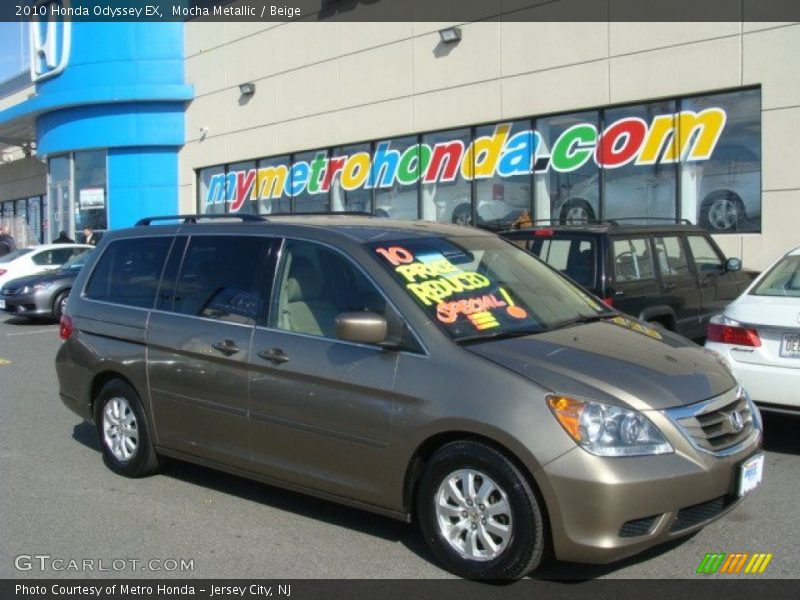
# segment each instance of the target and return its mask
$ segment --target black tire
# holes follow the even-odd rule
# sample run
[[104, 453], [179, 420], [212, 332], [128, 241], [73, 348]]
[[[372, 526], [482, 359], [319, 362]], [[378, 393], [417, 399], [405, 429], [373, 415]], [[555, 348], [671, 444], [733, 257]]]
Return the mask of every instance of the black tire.
[[[137, 393], [128, 383], [119, 379], [114, 379], [103, 386], [94, 403], [96, 428], [105, 464], [114, 472], [127, 477], [143, 477], [157, 472], [161, 467], [161, 460], [153, 447], [146, 417]], [[132, 433], [126, 436], [119, 436], [120, 427], [114, 430], [114, 415], [109, 413], [107, 421], [107, 409], [113, 413], [115, 406], [111, 404], [115, 402], [118, 409], [121, 405], [125, 410], [116, 411], [118, 415], [130, 424], [125, 431]], [[118, 447], [115, 453], [113, 440], [127, 437], [131, 442]], [[108, 436], [105, 429], [109, 427]], [[129, 452], [128, 456], [121, 455]], [[133, 451], [130, 445], [134, 445]]]
[[584, 224], [596, 219], [594, 211], [590, 204], [586, 200], [580, 199], [573, 199], [566, 202], [561, 209], [559, 221], [560, 225], [573, 224]]
[[451, 220], [453, 224], [468, 226], [473, 224], [472, 221], [471, 207], [467, 204], [461, 204], [455, 208], [452, 214]]
[[[416, 495], [416, 508], [422, 534], [434, 554], [444, 567], [456, 575], [470, 579], [507, 580], [520, 578], [539, 566], [545, 556], [546, 536], [542, 507], [528, 481], [516, 465], [500, 452], [483, 443], [475, 441], [459, 441], [447, 444], [435, 452], [426, 465]], [[464, 546], [468, 545], [469, 529], [476, 530], [475, 537], [489, 530], [491, 525], [484, 529], [479, 523], [486, 524], [484, 509], [491, 510], [490, 499], [497, 501], [504, 492], [510, 512], [510, 518], [502, 514], [488, 519], [505, 518], [510, 525], [509, 538], [503, 543], [502, 538], [492, 538], [492, 542], [503, 548], [495, 557], [470, 558], [464, 555], [465, 550], [459, 550], [447, 540], [440, 526], [437, 504], [440, 488], [445, 481], [462, 469], [473, 470], [492, 480], [500, 490], [487, 497], [486, 507], [473, 501], [468, 507], [464, 507], [459, 516], [443, 517], [446, 525], [453, 525], [454, 530], [464, 529]], [[487, 546], [478, 541], [475, 547], [486, 552]], [[476, 489], [479, 493], [486, 480], [482, 480]], [[450, 509], [462, 510], [454, 504], [447, 504]], [[460, 543], [460, 534], [454, 544]], [[469, 517], [463, 515], [471, 510]], [[481, 498], [477, 492], [474, 497]]]
[[65, 302], [69, 295], [70, 291], [69, 288], [58, 293], [55, 298], [53, 302], [52, 308], [52, 312], [53, 316], [56, 321], [60, 321], [62, 315]]
[[746, 220], [746, 213], [743, 202], [739, 196], [731, 192], [723, 191], [710, 194], [702, 203], [700, 214], [700, 225], [710, 231], [723, 231], [727, 232], [738, 231]]

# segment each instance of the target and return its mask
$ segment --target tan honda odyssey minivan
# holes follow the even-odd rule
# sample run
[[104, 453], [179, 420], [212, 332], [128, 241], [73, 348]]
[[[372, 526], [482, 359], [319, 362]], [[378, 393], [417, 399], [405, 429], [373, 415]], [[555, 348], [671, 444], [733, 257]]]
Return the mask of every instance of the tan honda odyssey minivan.
[[189, 461], [419, 524], [435, 556], [452, 572], [470, 578], [517, 578], [536, 568], [549, 552], [566, 561], [609, 562], [694, 531], [730, 510], [761, 481], [764, 457], [760, 451], [762, 424], [757, 410], [720, 360], [687, 340], [615, 312], [532, 255], [491, 234], [464, 227], [353, 216], [242, 217], [235, 219], [168, 218], [143, 220], [135, 228], [107, 233], [76, 281], [61, 325], [62, 345], [56, 359], [61, 398], [70, 409], [96, 425], [106, 464], [118, 474], [134, 477], [156, 473], [164, 456]]

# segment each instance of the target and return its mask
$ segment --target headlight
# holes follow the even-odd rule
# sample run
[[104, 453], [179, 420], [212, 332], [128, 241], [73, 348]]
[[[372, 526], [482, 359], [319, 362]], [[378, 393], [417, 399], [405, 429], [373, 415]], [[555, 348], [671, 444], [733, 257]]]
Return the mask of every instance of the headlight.
[[21, 294], [26, 294], [45, 290], [52, 285], [52, 281], [44, 281], [46, 282], [41, 282], [31, 285], [27, 285], [23, 287], [20, 291]]
[[547, 396], [548, 405], [556, 418], [568, 434], [583, 448], [594, 455], [611, 457], [662, 454], [673, 452], [673, 448], [660, 431], [641, 412], [603, 403], [579, 400], [563, 396]]

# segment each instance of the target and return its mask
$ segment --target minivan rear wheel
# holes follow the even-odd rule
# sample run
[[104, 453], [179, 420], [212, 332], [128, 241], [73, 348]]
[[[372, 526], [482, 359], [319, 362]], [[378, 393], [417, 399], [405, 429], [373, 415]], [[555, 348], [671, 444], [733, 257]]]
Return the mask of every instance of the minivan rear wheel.
[[537, 567], [543, 559], [545, 544], [543, 513], [538, 500], [527, 480], [514, 463], [492, 447], [477, 441], [458, 441], [446, 445], [434, 453], [426, 465], [417, 494], [417, 512], [422, 533], [435, 556], [450, 571], [459, 576], [472, 579], [518, 579]]
[[114, 472], [127, 477], [141, 477], [157, 472], [161, 466], [159, 458], [152, 444], [148, 424], [137, 393], [130, 385], [118, 378], [104, 385], [95, 402], [95, 421], [105, 464]]

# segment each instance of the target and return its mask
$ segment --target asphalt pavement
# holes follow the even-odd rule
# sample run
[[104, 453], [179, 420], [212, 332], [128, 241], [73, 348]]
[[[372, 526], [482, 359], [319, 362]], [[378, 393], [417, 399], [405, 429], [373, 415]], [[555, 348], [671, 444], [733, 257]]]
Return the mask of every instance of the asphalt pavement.
[[[414, 526], [174, 460], [161, 475], [135, 480], [116, 476], [103, 465], [94, 429], [65, 408], [59, 399], [53, 361], [60, 343], [57, 325], [0, 316], [0, 578], [47, 577], [359, 578], [450, 578], [436, 563]], [[764, 483], [730, 514], [694, 535], [622, 562], [600, 566], [551, 562], [532, 577], [552, 579], [639, 578], [695, 578], [697, 567], [707, 552], [762, 552], [774, 555], [762, 578], [794, 578], [798, 575], [800, 520], [797, 502], [800, 467], [800, 417], [765, 416], [767, 452]]]

